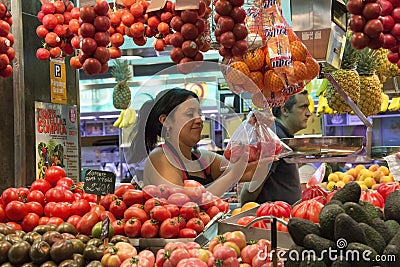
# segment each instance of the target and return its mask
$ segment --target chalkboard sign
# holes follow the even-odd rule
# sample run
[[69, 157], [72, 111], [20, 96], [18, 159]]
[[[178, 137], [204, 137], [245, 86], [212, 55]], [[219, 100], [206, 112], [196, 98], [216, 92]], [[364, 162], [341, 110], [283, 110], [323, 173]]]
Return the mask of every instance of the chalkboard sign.
[[84, 192], [89, 193], [97, 195], [105, 195], [114, 193], [115, 188], [116, 178], [115, 174], [111, 172], [88, 169], [87, 169], [85, 173], [84, 180]]

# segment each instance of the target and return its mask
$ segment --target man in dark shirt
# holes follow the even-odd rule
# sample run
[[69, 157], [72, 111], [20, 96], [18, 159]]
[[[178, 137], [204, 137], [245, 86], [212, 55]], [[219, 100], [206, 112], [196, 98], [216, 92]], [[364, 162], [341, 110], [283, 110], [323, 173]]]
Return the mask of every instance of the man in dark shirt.
[[[302, 190], [301, 190], [298, 167], [297, 163], [287, 163], [284, 159], [280, 159], [272, 164], [267, 179], [264, 184], [259, 194], [255, 201], [260, 204], [269, 201], [276, 201], [280, 200], [292, 204], [301, 199]], [[308, 119], [311, 115], [309, 108], [309, 101], [307, 91], [304, 90], [303, 92], [293, 95], [286, 101], [284, 106], [273, 109], [273, 114], [276, 118], [276, 133], [279, 138], [293, 138], [295, 133], [306, 128]]]

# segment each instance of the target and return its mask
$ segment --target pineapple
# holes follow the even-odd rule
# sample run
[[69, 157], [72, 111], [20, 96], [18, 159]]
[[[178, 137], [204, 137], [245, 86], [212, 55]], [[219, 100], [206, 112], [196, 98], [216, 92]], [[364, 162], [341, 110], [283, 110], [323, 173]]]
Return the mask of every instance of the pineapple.
[[117, 84], [114, 88], [113, 93], [113, 104], [116, 109], [126, 109], [130, 106], [131, 98], [131, 92], [130, 88], [127, 83], [131, 76], [131, 70], [130, 72], [128, 61], [123, 61], [116, 59], [115, 64], [112, 70], [112, 75], [116, 80]]
[[387, 78], [389, 78], [393, 77], [397, 75], [399, 71], [397, 64], [394, 64], [389, 61], [387, 57], [389, 51], [388, 49], [380, 48], [377, 52], [377, 57], [376, 74], [377, 74], [379, 78], [381, 83], [385, 82]]
[[[360, 81], [358, 73], [356, 69], [357, 63], [359, 60], [359, 56], [360, 52], [354, 48], [351, 44], [351, 34], [347, 33], [345, 46], [343, 58], [341, 65], [341, 69], [337, 69], [329, 71], [332, 76], [352, 100], [356, 103], [359, 101], [360, 95]], [[336, 89], [329, 83], [326, 90], [325, 95], [327, 99], [329, 107], [338, 113], [343, 113], [350, 112], [351, 108], [344, 100]]]
[[360, 76], [360, 99], [357, 105], [366, 117], [372, 115], [379, 113], [382, 101], [382, 85], [377, 74], [375, 74], [375, 69], [377, 62], [377, 58], [378, 54], [376, 50], [372, 50], [368, 48], [366, 48], [361, 51], [360, 60], [357, 67], [357, 70]]

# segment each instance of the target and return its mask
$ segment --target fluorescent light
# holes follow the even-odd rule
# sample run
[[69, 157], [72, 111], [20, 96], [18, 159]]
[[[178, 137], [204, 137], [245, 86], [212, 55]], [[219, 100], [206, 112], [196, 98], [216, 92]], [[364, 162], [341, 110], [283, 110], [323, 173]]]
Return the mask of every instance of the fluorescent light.
[[121, 115], [117, 114], [114, 114], [116, 115], [110, 114], [112, 115], [100, 115], [98, 118], [104, 119], [117, 118]]
[[91, 120], [96, 119], [96, 116], [83, 116], [79, 118], [82, 120]]

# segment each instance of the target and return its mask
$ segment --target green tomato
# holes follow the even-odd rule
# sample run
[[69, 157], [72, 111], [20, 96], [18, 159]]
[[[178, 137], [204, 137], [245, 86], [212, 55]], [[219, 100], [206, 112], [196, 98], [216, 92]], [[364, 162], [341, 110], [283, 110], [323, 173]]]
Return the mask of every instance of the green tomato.
[[[102, 222], [100, 221], [95, 224], [92, 229], [92, 238], [100, 238], [102, 229]], [[108, 238], [111, 238], [114, 234], [114, 230], [110, 222], [109, 227]]]

